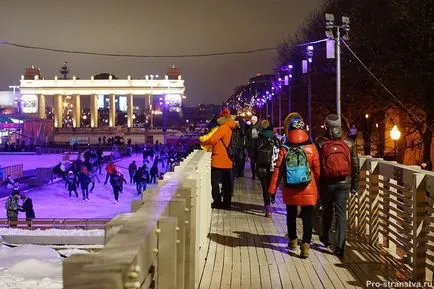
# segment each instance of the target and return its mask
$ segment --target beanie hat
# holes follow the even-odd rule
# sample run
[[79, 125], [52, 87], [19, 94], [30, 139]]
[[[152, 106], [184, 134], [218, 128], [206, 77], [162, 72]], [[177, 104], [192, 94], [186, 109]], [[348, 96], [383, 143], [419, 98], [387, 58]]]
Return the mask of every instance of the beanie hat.
[[219, 115], [219, 117], [225, 117], [230, 115], [230, 110], [228, 108], [224, 108], [223, 110]]
[[328, 115], [325, 121], [325, 127], [328, 129], [337, 128], [341, 127], [341, 123], [339, 118], [338, 115], [334, 114], [329, 114], [331, 115]]
[[270, 127], [270, 122], [267, 120], [263, 120], [261, 123], [261, 127], [264, 129], [266, 129]]

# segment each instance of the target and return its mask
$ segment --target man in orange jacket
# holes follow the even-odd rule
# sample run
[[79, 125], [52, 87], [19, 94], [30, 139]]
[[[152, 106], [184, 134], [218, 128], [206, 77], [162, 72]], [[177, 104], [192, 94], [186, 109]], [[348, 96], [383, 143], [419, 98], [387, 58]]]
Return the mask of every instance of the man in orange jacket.
[[[231, 115], [229, 109], [225, 108], [220, 114], [217, 120], [219, 126], [212, 136], [203, 142], [204, 145], [212, 145], [211, 175], [211, 179], [213, 203], [212, 207], [217, 209], [224, 208], [230, 208], [233, 188], [233, 178], [232, 174], [233, 162], [229, 157], [226, 149], [230, 144], [232, 135], [232, 131], [236, 128], [237, 124], [235, 121], [235, 116]], [[222, 192], [220, 192], [219, 183], [222, 182]], [[222, 200], [222, 194], [223, 193], [223, 203]]]

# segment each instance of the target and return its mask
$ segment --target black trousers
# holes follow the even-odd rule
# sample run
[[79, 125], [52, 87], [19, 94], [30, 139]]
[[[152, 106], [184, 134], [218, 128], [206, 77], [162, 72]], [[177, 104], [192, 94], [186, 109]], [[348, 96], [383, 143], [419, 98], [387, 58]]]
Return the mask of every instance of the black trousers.
[[118, 200], [120, 189], [120, 187], [116, 186], [112, 188], [114, 189], [113, 190], [115, 201], [119, 201]]
[[[310, 244], [312, 237], [312, 218], [314, 206], [301, 206], [301, 215], [303, 226], [303, 233], [302, 242]], [[287, 222], [288, 236], [290, 240], [297, 238], [296, 223], [297, 213], [297, 206], [293, 206], [287, 205]]]
[[[212, 197], [215, 204], [222, 204], [222, 196], [223, 198], [223, 205], [230, 205], [232, 196], [233, 186], [233, 180], [232, 169], [225, 169], [211, 167], [211, 175]], [[219, 183], [222, 183], [222, 192], [220, 192]]]
[[327, 184], [322, 186], [320, 196], [322, 205], [324, 209], [322, 219], [323, 233], [322, 237], [327, 240], [329, 240], [330, 228], [331, 230], [333, 215], [333, 210], [336, 217], [336, 234], [334, 244], [337, 249], [343, 250], [345, 246], [347, 223], [347, 203], [351, 186], [349, 183], [335, 183], [333, 184]]
[[270, 201], [270, 196], [268, 190], [272, 174], [273, 173], [264, 168], [259, 168], [258, 177], [261, 183], [262, 190], [264, 203], [264, 206], [269, 206], [271, 202]]
[[89, 192], [88, 186], [83, 187], [82, 185], [81, 190], [82, 188], [82, 194], [83, 200], [87, 198], [88, 198]]

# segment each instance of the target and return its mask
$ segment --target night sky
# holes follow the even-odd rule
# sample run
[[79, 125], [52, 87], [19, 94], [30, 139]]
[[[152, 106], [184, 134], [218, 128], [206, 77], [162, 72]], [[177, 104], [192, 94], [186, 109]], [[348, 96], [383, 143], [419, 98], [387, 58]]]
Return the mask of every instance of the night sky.
[[[293, 33], [320, 4], [323, 0], [222, 0], [218, 1], [196, 0], [70, 0], [42, 0], [38, 1], [18, 0], [0, 0], [0, 40], [35, 46], [40, 46], [68, 50], [78, 50], [108, 53], [154, 55], [176, 55], [248, 50], [276, 46], [289, 35]], [[271, 73], [276, 57], [276, 52], [272, 51], [246, 55], [221, 56], [197, 58], [129, 58], [77, 55], [24, 49], [0, 45], [0, 90], [8, 90], [8, 86], [17, 84], [26, 67], [33, 65], [40, 68], [44, 77], [49, 80], [55, 76], [65, 60], [69, 62], [70, 76], [75, 75], [83, 79], [100, 72], [110, 72], [124, 79], [129, 73], [135, 78], [144, 78], [145, 74], [165, 74], [167, 67], [174, 65], [180, 68], [186, 83], [187, 104], [210, 103], [220, 104], [230, 96], [235, 86], [247, 82], [248, 78], [258, 73]]]

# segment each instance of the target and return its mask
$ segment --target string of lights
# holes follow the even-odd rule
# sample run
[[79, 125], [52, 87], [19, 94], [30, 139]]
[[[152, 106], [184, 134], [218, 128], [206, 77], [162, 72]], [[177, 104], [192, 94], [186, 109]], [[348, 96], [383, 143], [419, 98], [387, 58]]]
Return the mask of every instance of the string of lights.
[[380, 84], [387, 93], [395, 99], [395, 100], [407, 113], [420, 122], [423, 123], [424, 127], [432, 131], [432, 130], [433, 129], [428, 126], [404, 104], [401, 100], [392, 93], [381, 81], [364, 63], [349, 46], [343, 39], [341, 40], [344, 45], [349, 51], [356, 59], [369, 74]]
[[53, 52], [65, 53], [72, 54], [91, 55], [96, 56], [117, 57], [140, 58], [190, 58], [201, 57], [222, 56], [227, 55], [250, 54], [258, 53], [262, 52], [275, 51], [276, 47], [261, 48], [249, 50], [236, 51], [220, 52], [216, 52], [197, 54], [191, 54], [169, 55], [152, 55], [130, 54], [108, 53], [87, 51], [73, 50], [68, 50], [45, 47], [37, 46], [27, 45], [4, 41], [1, 41], [0, 44], [5, 45], [26, 49], [39, 50]]

